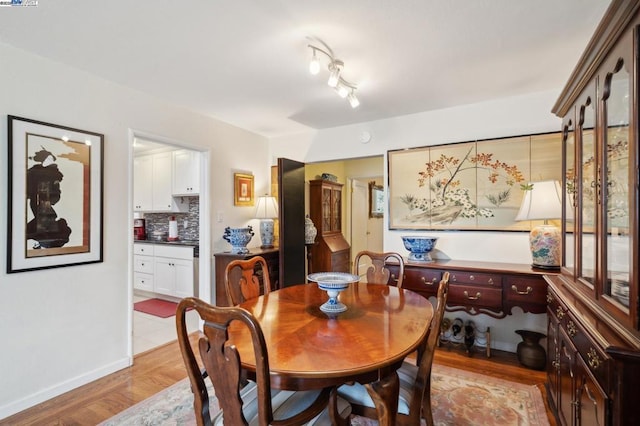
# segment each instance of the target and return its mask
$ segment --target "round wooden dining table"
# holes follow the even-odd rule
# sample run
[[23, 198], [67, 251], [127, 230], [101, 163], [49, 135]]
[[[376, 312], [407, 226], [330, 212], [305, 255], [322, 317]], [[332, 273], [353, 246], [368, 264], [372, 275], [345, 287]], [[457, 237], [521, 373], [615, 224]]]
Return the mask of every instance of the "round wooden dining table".
[[[383, 412], [390, 425], [394, 423], [398, 400], [397, 388], [398, 380], [396, 372], [407, 355], [416, 350], [427, 334], [433, 314], [433, 307], [427, 299], [412, 291], [382, 284], [353, 283], [339, 295], [340, 301], [348, 306], [345, 312], [329, 315], [319, 309], [328, 298], [327, 294], [314, 283], [286, 287], [245, 302], [239, 305], [252, 313], [260, 323], [267, 346], [272, 388], [291, 390], [317, 389], [356, 381], [364, 384], [377, 382], [385, 385], [385, 389], [392, 389], [379, 394], [368, 388], [379, 414]], [[255, 359], [248, 330], [242, 324], [235, 324], [229, 330], [230, 342], [239, 349], [243, 368], [255, 372]]]

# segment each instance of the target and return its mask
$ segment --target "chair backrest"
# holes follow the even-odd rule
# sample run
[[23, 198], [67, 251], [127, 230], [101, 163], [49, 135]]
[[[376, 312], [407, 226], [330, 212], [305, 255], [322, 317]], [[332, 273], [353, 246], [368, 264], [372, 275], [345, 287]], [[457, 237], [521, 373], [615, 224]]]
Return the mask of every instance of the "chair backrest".
[[225, 287], [227, 296], [230, 306], [236, 306], [245, 301], [270, 292], [271, 288], [267, 264], [264, 258], [260, 256], [256, 256], [246, 260], [234, 260], [227, 265], [225, 271]]
[[394, 264], [398, 264], [399, 269], [398, 276], [395, 280], [394, 286], [402, 287], [402, 285], [404, 274], [404, 260], [398, 253], [392, 252], [379, 253], [368, 251], [361, 251], [355, 257], [354, 262], [353, 273], [359, 276], [360, 261], [362, 257], [369, 257], [371, 261], [371, 265], [366, 272], [366, 278], [368, 283], [387, 284], [389, 283], [390, 275], [390, 271], [386, 266], [389, 259], [395, 260]]
[[242, 379], [240, 357], [235, 346], [228, 344], [228, 327], [232, 321], [239, 321], [245, 324], [250, 330], [256, 362], [256, 381], [258, 385], [259, 411], [260, 424], [270, 424], [272, 420], [271, 397], [271, 390], [269, 386], [269, 367], [265, 340], [259, 324], [249, 312], [239, 307], [221, 307], [213, 306], [197, 298], [185, 298], [178, 305], [176, 316], [176, 325], [179, 344], [194, 394], [194, 407], [198, 425], [211, 424], [211, 414], [209, 408], [209, 396], [202, 373], [189, 340], [185, 317], [186, 310], [193, 308], [204, 322], [203, 334], [198, 341], [199, 351], [205, 370], [212, 382], [221, 408], [224, 413], [225, 424], [244, 425], [248, 423], [243, 414], [243, 403], [240, 393]]
[[430, 378], [434, 355], [440, 338], [441, 328], [448, 296], [449, 288], [449, 272], [444, 272], [438, 288], [436, 306], [427, 337], [425, 346], [418, 362], [418, 369], [409, 406], [409, 414], [410, 420], [407, 424], [420, 424], [420, 418], [423, 417], [427, 420], [427, 425], [432, 425], [433, 423], [430, 405], [430, 398], [425, 396], [425, 392], [430, 392]]
[[[278, 424], [282, 426], [296, 426], [304, 424], [317, 417], [328, 404], [332, 410], [329, 415], [332, 422], [337, 422], [341, 419], [336, 392], [329, 388], [318, 390], [291, 392], [271, 391], [270, 374], [267, 348], [263, 332], [257, 319], [248, 311], [240, 307], [220, 307], [211, 305], [199, 299], [191, 297], [181, 300], [177, 308], [176, 317], [176, 326], [179, 345], [194, 395], [194, 408], [197, 425], [223, 424], [238, 426], [252, 424], [263, 426]], [[228, 341], [230, 332], [229, 328], [232, 322], [240, 322], [248, 329], [256, 363], [255, 382], [245, 382], [246, 371], [242, 369], [240, 354], [236, 347]], [[197, 343], [204, 370], [200, 366], [194, 352], [187, 329], [186, 312], [190, 309], [195, 310], [204, 322], [203, 331], [199, 334]], [[209, 402], [209, 396], [205, 380], [206, 376], [210, 379], [221, 410], [212, 420]]]

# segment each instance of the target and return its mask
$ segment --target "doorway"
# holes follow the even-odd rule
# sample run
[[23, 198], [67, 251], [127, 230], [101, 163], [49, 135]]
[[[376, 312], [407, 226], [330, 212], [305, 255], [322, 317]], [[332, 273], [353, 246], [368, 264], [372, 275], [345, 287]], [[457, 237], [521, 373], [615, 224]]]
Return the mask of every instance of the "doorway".
[[[130, 222], [133, 230], [134, 217], [144, 215], [148, 241], [153, 239], [152, 232], [167, 231], [171, 215], [177, 220], [180, 239], [196, 247], [190, 268], [193, 274], [194, 283], [193, 294], [208, 302], [211, 302], [211, 269], [210, 262], [198, 260], [211, 258], [210, 243], [209, 180], [209, 151], [188, 146], [181, 142], [146, 134], [142, 132], [130, 131], [130, 167], [132, 172], [131, 193]], [[139, 160], [155, 156], [164, 159], [168, 154], [177, 161], [182, 161], [185, 155], [193, 154], [199, 165], [199, 176], [193, 178], [199, 187], [197, 193], [180, 196], [173, 196], [174, 201], [180, 204], [178, 211], [157, 212], [153, 209], [139, 208], [139, 191], [142, 183], [143, 189], [149, 178], [142, 178], [145, 174], [136, 173]], [[155, 269], [155, 258], [148, 259], [151, 288], [140, 288], [139, 281], [138, 263], [135, 259], [133, 233], [131, 233], [130, 255], [131, 263], [129, 274], [131, 278], [129, 334], [131, 338], [129, 345], [129, 353], [132, 359], [135, 355], [176, 339], [175, 324], [175, 315], [165, 318], [136, 311], [132, 308], [134, 303], [155, 298], [178, 302], [182, 296], [174, 297], [155, 293], [153, 288]], [[188, 312], [188, 326], [190, 331], [198, 329], [198, 321], [195, 315], [191, 319]], [[173, 162], [169, 161], [162, 167], [172, 171]], [[186, 266], [181, 264], [180, 274], [185, 274]], [[176, 272], [176, 280], [181, 276]], [[155, 180], [155, 174], [150, 178]]]
[[[364, 251], [383, 252], [383, 225], [384, 219], [381, 217], [372, 217], [369, 213], [369, 197], [371, 196], [369, 188], [369, 183], [374, 181], [376, 185], [381, 185], [383, 179], [382, 176], [367, 178], [354, 178], [350, 179], [351, 193], [350, 208], [348, 212], [350, 224], [350, 233], [352, 262], [359, 251]], [[364, 263], [359, 266], [358, 275], [363, 276], [369, 265]]]

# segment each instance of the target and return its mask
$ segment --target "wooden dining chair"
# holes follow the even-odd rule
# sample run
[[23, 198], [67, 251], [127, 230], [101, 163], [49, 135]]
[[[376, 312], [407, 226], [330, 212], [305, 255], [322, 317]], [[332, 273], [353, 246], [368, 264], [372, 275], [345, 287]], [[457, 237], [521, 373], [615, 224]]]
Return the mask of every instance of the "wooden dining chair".
[[230, 306], [236, 306], [247, 300], [255, 298], [263, 294], [268, 294], [271, 290], [271, 286], [267, 264], [264, 258], [260, 256], [256, 256], [246, 260], [235, 260], [229, 263], [225, 269], [225, 287], [228, 300]]
[[[259, 323], [251, 313], [241, 307], [216, 307], [196, 298], [190, 297], [182, 300], [177, 307], [176, 325], [179, 344], [194, 396], [194, 407], [197, 425], [242, 425], [277, 426], [346, 424], [351, 409], [347, 402], [337, 397], [336, 388], [302, 391], [271, 390], [268, 354], [263, 333]], [[256, 365], [256, 380], [244, 384], [242, 380], [240, 355], [236, 347], [228, 342], [230, 324], [236, 320], [242, 323], [250, 330]], [[204, 328], [198, 340], [199, 354], [208, 377], [211, 381], [221, 410], [212, 417], [209, 395], [202, 371], [190, 342], [186, 324], [185, 314], [188, 309], [194, 309], [204, 322]]]
[[[417, 365], [405, 360], [397, 373], [400, 383], [398, 407], [396, 418], [397, 424], [403, 426], [420, 426], [421, 418], [425, 419], [427, 426], [432, 426], [434, 422], [431, 408], [430, 387], [431, 383], [431, 371], [435, 352], [440, 336], [440, 330], [445, 310], [449, 287], [449, 273], [445, 272], [439, 284], [437, 296], [436, 307], [427, 336], [423, 343], [421, 358]], [[350, 403], [355, 414], [381, 420], [379, 416], [383, 416], [387, 413], [377, 413], [373, 401], [369, 395], [368, 389], [372, 388], [381, 393], [379, 386], [385, 386], [377, 383], [362, 385], [358, 383], [344, 385], [338, 388], [338, 395]]]
[[393, 285], [401, 288], [404, 275], [404, 262], [402, 256], [395, 252], [390, 252], [380, 253], [368, 251], [360, 251], [356, 256], [354, 260], [353, 273], [360, 276], [360, 262], [370, 258], [371, 264], [366, 271], [366, 278], [368, 283], [388, 284], [391, 276], [390, 270], [387, 268], [388, 260], [393, 259], [398, 265], [399, 269], [397, 278], [393, 281]]

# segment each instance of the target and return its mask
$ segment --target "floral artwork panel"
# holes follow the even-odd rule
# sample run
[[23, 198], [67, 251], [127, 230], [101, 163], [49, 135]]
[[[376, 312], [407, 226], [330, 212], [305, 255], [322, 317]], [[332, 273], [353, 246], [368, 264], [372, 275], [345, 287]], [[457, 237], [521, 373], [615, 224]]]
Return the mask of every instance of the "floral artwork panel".
[[389, 194], [389, 229], [444, 230], [505, 230], [520, 231], [531, 230], [530, 221], [516, 222], [515, 218], [523, 198], [523, 188], [530, 181], [561, 179], [561, 137], [560, 132], [540, 135], [525, 136], [431, 146], [388, 152]]
[[480, 142], [481, 151], [479, 158], [483, 160], [479, 165], [477, 178], [478, 186], [478, 191], [481, 195], [478, 200], [478, 206], [493, 213], [489, 215], [480, 217], [478, 221], [479, 227], [494, 227], [506, 230], [529, 230], [529, 222], [516, 222], [515, 218], [518, 213], [524, 194], [520, 186], [530, 181], [531, 171], [530, 152], [531, 140], [529, 136], [510, 138], [507, 143], [503, 140], [491, 140]]

